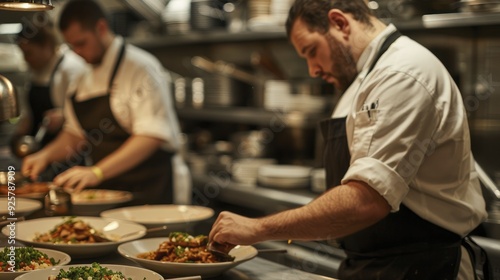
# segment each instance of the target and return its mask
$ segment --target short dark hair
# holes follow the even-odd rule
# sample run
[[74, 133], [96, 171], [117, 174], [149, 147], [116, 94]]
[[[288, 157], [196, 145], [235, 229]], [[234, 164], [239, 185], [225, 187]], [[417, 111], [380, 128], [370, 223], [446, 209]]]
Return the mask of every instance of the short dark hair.
[[76, 22], [80, 24], [83, 28], [89, 30], [94, 28], [99, 20], [104, 19], [107, 21], [107, 16], [104, 10], [98, 3], [93, 0], [71, 0], [64, 6], [60, 16], [59, 23], [59, 29], [63, 31], [67, 29], [71, 23]]
[[61, 42], [61, 38], [55, 29], [53, 22], [47, 13], [41, 12], [37, 12], [30, 18], [22, 22], [22, 29], [17, 35], [16, 39], [17, 43], [27, 42], [32, 43], [39, 45], [50, 45], [55, 48]]
[[287, 35], [289, 36], [294, 23], [299, 18], [303, 20], [310, 28], [324, 34], [329, 29], [328, 12], [332, 9], [338, 9], [346, 13], [351, 13], [354, 19], [369, 26], [373, 26], [369, 18], [374, 15], [363, 0], [296, 0], [290, 9], [286, 24]]

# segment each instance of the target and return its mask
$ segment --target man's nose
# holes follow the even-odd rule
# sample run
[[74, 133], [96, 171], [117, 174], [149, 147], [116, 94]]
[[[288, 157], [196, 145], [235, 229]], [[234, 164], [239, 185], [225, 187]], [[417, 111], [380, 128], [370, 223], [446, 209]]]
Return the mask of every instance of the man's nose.
[[309, 75], [313, 78], [319, 77], [321, 73], [321, 71], [320, 67], [316, 65], [316, 64], [311, 61], [308, 61], [307, 63], [308, 65]]

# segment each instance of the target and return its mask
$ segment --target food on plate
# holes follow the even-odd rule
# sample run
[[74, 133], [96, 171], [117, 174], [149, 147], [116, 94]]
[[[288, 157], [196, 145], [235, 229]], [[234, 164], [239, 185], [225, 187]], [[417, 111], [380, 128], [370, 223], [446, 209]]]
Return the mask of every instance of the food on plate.
[[139, 254], [137, 257], [140, 258], [152, 260], [185, 263], [213, 263], [226, 261], [208, 251], [207, 250], [208, 237], [205, 235], [191, 236], [190, 234], [183, 232], [171, 232], [166, 241], [162, 242], [157, 250]]
[[48, 280], [132, 280], [132, 278], [128, 278], [121, 273], [117, 271], [113, 271], [96, 263], [92, 263], [92, 266], [83, 266], [71, 267], [67, 270], [61, 269], [57, 276], [49, 276]]
[[[50, 182], [34, 182], [30, 183], [26, 183], [19, 185], [17, 185], [15, 190], [13, 191], [16, 195], [20, 195], [36, 193], [47, 193], [49, 190]], [[10, 192], [7, 185], [3, 185], [1, 186], [0, 187], [0, 194], [6, 195]]]
[[47, 242], [57, 244], [80, 244], [87, 243], [110, 242], [110, 240], [102, 234], [102, 233], [83, 221], [83, 220], [73, 216], [69, 217], [64, 217], [63, 222], [57, 225], [53, 229], [48, 232], [41, 234], [37, 234], [33, 240], [33, 241], [38, 242]]
[[[53, 258], [49, 258], [48, 255], [32, 247], [18, 247], [14, 248], [10, 247], [5, 247], [0, 253], [0, 272], [12, 272], [29, 271], [51, 267], [58, 264], [60, 261]], [[14, 257], [12, 260], [12, 255]]]

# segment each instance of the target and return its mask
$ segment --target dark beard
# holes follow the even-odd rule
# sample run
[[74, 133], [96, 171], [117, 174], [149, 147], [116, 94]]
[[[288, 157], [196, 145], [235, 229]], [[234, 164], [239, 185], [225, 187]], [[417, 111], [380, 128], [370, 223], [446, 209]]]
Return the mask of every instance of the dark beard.
[[343, 93], [352, 83], [355, 79], [358, 74], [356, 63], [354, 60], [351, 49], [345, 47], [341, 44], [333, 37], [326, 32], [325, 37], [330, 48], [332, 65], [331, 73], [337, 73], [338, 76], [335, 77], [338, 81], [339, 84], [337, 89]]

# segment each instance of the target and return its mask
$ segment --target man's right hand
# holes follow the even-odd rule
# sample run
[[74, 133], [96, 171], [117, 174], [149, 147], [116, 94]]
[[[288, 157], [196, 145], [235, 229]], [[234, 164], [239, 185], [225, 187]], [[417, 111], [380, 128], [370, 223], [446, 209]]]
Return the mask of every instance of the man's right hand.
[[39, 152], [35, 153], [27, 156], [23, 159], [21, 171], [23, 175], [29, 177], [33, 180], [35, 181], [37, 180], [40, 173], [44, 171], [47, 167], [49, 163], [47, 159], [47, 156], [43, 154], [43, 150]]

